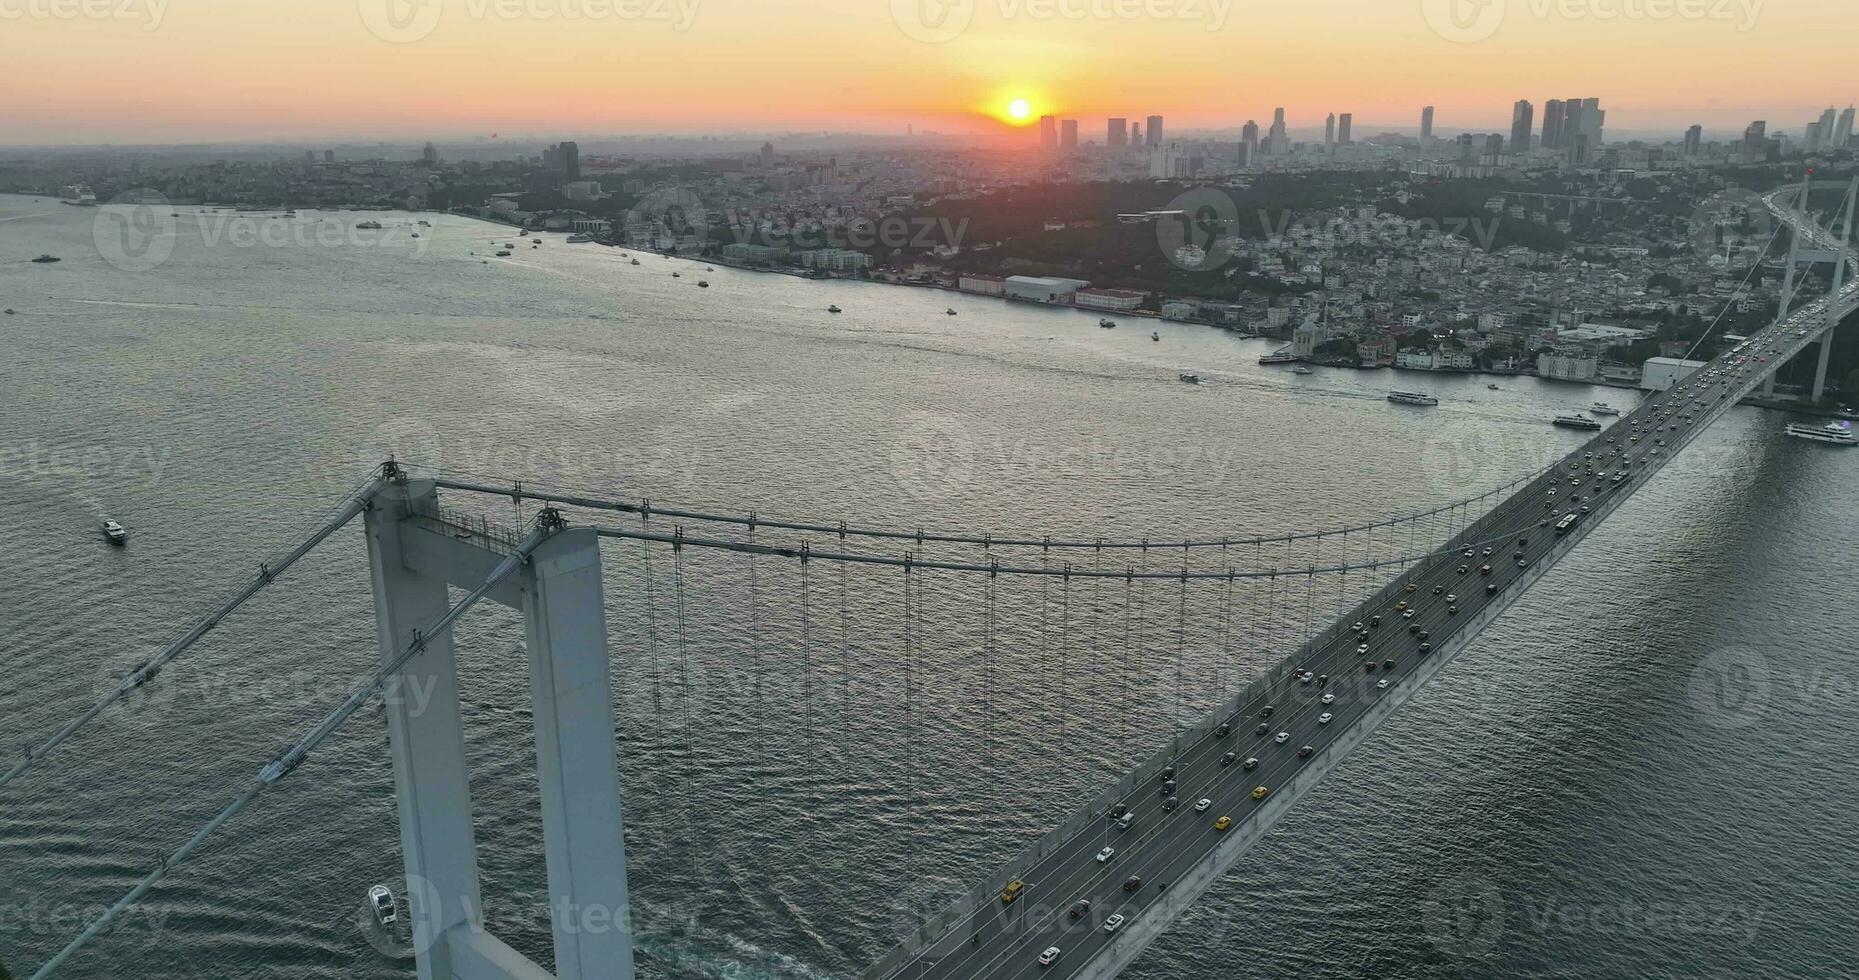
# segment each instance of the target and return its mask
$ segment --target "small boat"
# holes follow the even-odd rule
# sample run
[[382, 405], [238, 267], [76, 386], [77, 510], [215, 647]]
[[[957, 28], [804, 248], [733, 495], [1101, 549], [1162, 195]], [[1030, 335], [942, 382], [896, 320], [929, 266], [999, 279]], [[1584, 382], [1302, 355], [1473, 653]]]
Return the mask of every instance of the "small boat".
[[1115, 321], [1107, 318], [1101, 318], [1099, 322], [1100, 328], [1109, 329], [1114, 329], [1117, 325]]
[[636, 258], [631, 260], [631, 265], [637, 266], [641, 265], [640, 261]]
[[1287, 350], [1280, 350], [1266, 355], [1262, 355], [1259, 359], [1260, 365], [1272, 365], [1296, 363], [1298, 359], [1295, 354]]
[[7, 308], [3, 311], [5, 315], [15, 315], [15, 310], [12, 308]]
[[513, 243], [504, 242], [504, 248], [508, 249], [512, 249], [515, 247]]
[[1423, 393], [1400, 391], [1392, 391], [1387, 396], [1387, 400], [1393, 403], [1427, 407], [1436, 406], [1440, 403], [1436, 397]]
[[370, 888], [368, 895], [368, 903], [379, 925], [385, 927], [397, 921], [397, 912], [395, 899], [391, 891], [386, 885], [378, 884]]
[[1160, 338], [1159, 336], [1159, 332], [1152, 331], [1152, 341], [1159, 342]]
[[421, 237], [419, 233], [413, 232], [410, 237], [416, 239]]
[[1313, 369], [1303, 365], [1298, 365], [1292, 369], [1292, 373], [1298, 375], [1309, 375], [1314, 374]]
[[1819, 427], [1808, 423], [1790, 423], [1785, 430], [1788, 436], [1834, 445], [1847, 446], [1859, 445], [1859, 435], [1855, 434], [1850, 422], [1832, 422]]
[[1487, 390], [1495, 391], [1500, 389], [1498, 385], [1494, 383], [1487, 383]]
[[949, 316], [953, 316], [957, 315], [957, 311], [952, 308], [945, 309], [945, 314]]
[[1598, 416], [1618, 416], [1620, 412], [1606, 403], [1597, 401], [1588, 408], [1589, 413]]
[[499, 250], [494, 253], [497, 257], [510, 257], [513, 253], [508, 250]]
[[383, 228], [383, 225], [377, 221], [370, 220], [361, 222], [356, 225], [357, 229], [364, 230], [378, 230]]
[[122, 525], [113, 519], [102, 521], [101, 531], [111, 545], [122, 546], [126, 544], [127, 536], [127, 531]]
[[697, 284], [700, 288], [708, 288], [710, 284], [705, 280], [699, 280]]
[[681, 274], [677, 271], [673, 271], [670, 275], [674, 278], [681, 278]]
[[1199, 375], [1183, 373], [1178, 376], [1180, 381], [1185, 383], [1197, 385], [1201, 383], [1201, 379]]
[[713, 267], [708, 266], [704, 267], [706, 272], [715, 271]]
[[1587, 431], [1595, 431], [1603, 428], [1602, 423], [1578, 413], [1556, 416], [1551, 424], [1560, 427], [1569, 428]]
[[829, 305], [826, 309], [827, 312], [832, 313], [839, 313], [843, 311], [836, 305]]
[[62, 261], [60, 258], [49, 254], [41, 254], [30, 261], [42, 264], [56, 263]]
[[535, 238], [531, 241], [536, 244], [541, 244], [543, 239], [538, 238]]

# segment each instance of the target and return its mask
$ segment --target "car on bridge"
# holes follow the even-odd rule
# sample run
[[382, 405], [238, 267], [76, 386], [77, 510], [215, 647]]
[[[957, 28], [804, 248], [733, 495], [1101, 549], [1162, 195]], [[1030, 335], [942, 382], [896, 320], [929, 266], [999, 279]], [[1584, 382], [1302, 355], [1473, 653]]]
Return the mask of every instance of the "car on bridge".
[[1106, 846], [1096, 854], [1095, 859], [1098, 863], [1103, 864], [1107, 863], [1115, 853], [1114, 847]]
[[1122, 886], [1123, 891], [1127, 893], [1133, 893], [1140, 889], [1142, 885], [1142, 879], [1138, 876], [1133, 875], [1126, 879]]
[[1320, 714], [1317, 720], [1319, 725], [1327, 725], [1334, 718], [1331, 712], [1325, 712]]
[[1204, 798], [1195, 803], [1194, 811], [1198, 813], [1204, 812], [1211, 807], [1212, 799]]
[[1126, 921], [1122, 914], [1113, 914], [1105, 920], [1103, 927], [1106, 933], [1114, 933], [1118, 931]]
[[1025, 886], [1023, 880], [1015, 879], [1007, 883], [1000, 895], [1001, 902], [1005, 905], [1012, 904], [1022, 893]]
[[1226, 832], [1232, 825], [1232, 820], [1229, 816], [1223, 815], [1214, 822], [1213, 827], [1217, 832]]
[[1252, 790], [1251, 797], [1254, 800], [1263, 800], [1270, 792], [1269, 786], [1261, 785]]
[[1090, 912], [1091, 904], [1088, 900], [1081, 899], [1072, 906], [1068, 914], [1070, 919], [1074, 921], [1081, 919]]
[[1038, 964], [1042, 967], [1050, 967], [1058, 960], [1062, 952], [1059, 947], [1053, 946], [1046, 949], [1038, 956]]
[[1256, 769], [1259, 764], [1259, 760], [1255, 757], [1249, 757], [1242, 765], [1242, 769], [1249, 771]]

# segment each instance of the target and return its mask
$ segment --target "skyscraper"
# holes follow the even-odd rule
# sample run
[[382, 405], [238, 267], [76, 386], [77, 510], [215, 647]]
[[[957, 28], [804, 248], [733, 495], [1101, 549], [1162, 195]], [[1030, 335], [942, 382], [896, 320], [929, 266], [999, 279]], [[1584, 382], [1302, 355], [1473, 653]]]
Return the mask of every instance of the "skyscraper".
[[1573, 151], [1575, 144], [1575, 138], [1582, 130], [1583, 104], [1582, 99], [1570, 99], [1564, 101], [1564, 115], [1559, 138], [1558, 149]]
[[1494, 133], [1486, 135], [1484, 150], [1484, 160], [1487, 165], [1494, 166], [1498, 164], [1503, 152], [1504, 140], [1501, 134]]
[[437, 168], [439, 161], [438, 153], [435, 146], [430, 141], [424, 144], [422, 151], [422, 164], [428, 168]]
[[1337, 117], [1334, 113], [1330, 113], [1327, 118], [1326, 122], [1325, 137], [1325, 143], [1326, 147], [1333, 146], [1335, 142]]
[[1565, 103], [1561, 100], [1547, 100], [1544, 109], [1544, 120], [1541, 147], [1546, 150], [1559, 149], [1562, 145], [1565, 126]]
[[1822, 125], [1818, 119], [1807, 123], [1803, 132], [1803, 150], [1807, 153], [1816, 153], [1822, 149]]
[[1520, 100], [1514, 104], [1510, 142], [1512, 154], [1517, 157], [1529, 153], [1534, 130], [1534, 106], [1529, 100]]
[[1163, 140], [1164, 128], [1163, 117], [1159, 115], [1149, 115], [1147, 119], [1147, 143], [1151, 146], [1160, 146]]
[[1259, 152], [1259, 136], [1260, 132], [1258, 124], [1253, 120], [1249, 120], [1242, 128], [1241, 141], [1247, 147], [1250, 158], [1256, 158]]
[[1040, 146], [1047, 151], [1055, 151], [1058, 147], [1058, 134], [1056, 117], [1049, 115], [1042, 115], [1039, 120], [1040, 138]]
[[1589, 151], [1598, 151], [1603, 142], [1603, 131], [1606, 113], [1600, 107], [1600, 100], [1596, 98], [1589, 98], [1582, 101], [1582, 123], [1578, 131], [1589, 137]]
[[1142, 124], [1139, 122], [1132, 124], [1131, 128], [1130, 141], [1131, 145], [1139, 146], [1143, 145], [1145, 141]]
[[1078, 121], [1073, 119], [1066, 119], [1061, 122], [1061, 129], [1060, 144], [1062, 149], [1066, 151], [1076, 151], [1078, 144]]
[[1274, 110], [1274, 120], [1270, 128], [1268, 135], [1273, 138], [1286, 136], [1285, 108], [1279, 107]]
[[1113, 148], [1127, 147], [1129, 140], [1127, 118], [1110, 118], [1108, 122], [1107, 145]]
[[1428, 140], [1433, 137], [1435, 106], [1430, 105], [1423, 108], [1421, 116], [1421, 140]]
[[1474, 162], [1475, 151], [1473, 133], [1461, 133], [1457, 138], [1460, 163], [1469, 165]]
[[1352, 142], [1351, 135], [1353, 117], [1352, 113], [1343, 113], [1338, 118], [1338, 124], [1337, 137], [1340, 144], [1348, 145]]
[[1753, 122], [1746, 128], [1742, 145], [1743, 154], [1747, 157], [1759, 159], [1766, 156], [1767, 142], [1766, 121], [1758, 120]]
[[1702, 126], [1693, 124], [1687, 131], [1684, 138], [1684, 157], [1694, 157], [1699, 155], [1701, 150]]
[[581, 180], [581, 168], [579, 160], [578, 145], [575, 141], [563, 141], [560, 145], [561, 160], [563, 177], [565, 182], [576, 182]]
[[1819, 120], [1818, 125], [1820, 132], [1820, 141], [1823, 145], [1832, 144], [1836, 126], [1836, 109], [1830, 106], [1822, 114]]
[[1850, 106], [1839, 115], [1834, 130], [1832, 144], [1834, 149], [1844, 149], [1851, 142], [1855, 127], [1856, 107]]

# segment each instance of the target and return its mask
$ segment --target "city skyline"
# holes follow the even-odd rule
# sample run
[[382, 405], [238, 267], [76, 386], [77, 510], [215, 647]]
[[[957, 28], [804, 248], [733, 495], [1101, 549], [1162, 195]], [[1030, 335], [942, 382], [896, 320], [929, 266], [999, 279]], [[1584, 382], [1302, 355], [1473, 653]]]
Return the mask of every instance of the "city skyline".
[[[309, 0], [282, 0], [261, 10], [223, 0], [134, 0], [111, 19], [27, 15], [5, 21], [17, 98], [0, 145], [164, 144], [395, 137], [445, 140], [517, 132], [697, 134], [798, 131], [886, 134], [913, 129], [976, 137], [1005, 136], [1043, 115], [1078, 120], [1092, 143], [1103, 138], [1106, 119], [1164, 115], [1170, 131], [1235, 130], [1268, 105], [1285, 105], [1293, 130], [1306, 131], [1347, 105], [1360, 138], [1385, 130], [1413, 131], [1420, 106], [1435, 105], [1439, 131], [1508, 131], [1512, 103], [1568, 90], [1605, 93], [1613, 132], [1682, 134], [1692, 124], [1731, 134], [1755, 118], [1790, 121], [1790, 130], [1857, 99], [1796, 68], [1816, 58], [1835, 65], [1848, 53], [1825, 21], [1841, 12], [1836, 0], [1757, 8], [1759, 31], [1710, 17], [1664, 22], [1514, 15], [1491, 37], [1464, 44], [1407, 3], [1349, 12], [1349, 27], [1337, 29], [1338, 2], [1245, 12], [1244, 22], [1193, 18], [1037, 17], [1028, 8], [976, 5], [964, 30], [945, 40], [923, 41], [924, 27], [888, 6], [829, 0], [809, 19], [779, 10], [717, 7], [702, 0], [635, 5], [631, 17], [573, 21], [546, 0], [413, 5], [412, 21], [384, 16], [387, 0], [367, 0], [313, 17]], [[1246, 41], [1248, 57], [1205, 64], [1180, 51], [1221, 39]], [[1005, 107], [1025, 99], [1031, 118], [1012, 118]], [[320, 97], [308, 106], [300, 96], [307, 83]], [[1452, 85], [1432, 80], [1450, 63]], [[1245, 106], [1233, 105], [1232, 91], [1248, 92]]]

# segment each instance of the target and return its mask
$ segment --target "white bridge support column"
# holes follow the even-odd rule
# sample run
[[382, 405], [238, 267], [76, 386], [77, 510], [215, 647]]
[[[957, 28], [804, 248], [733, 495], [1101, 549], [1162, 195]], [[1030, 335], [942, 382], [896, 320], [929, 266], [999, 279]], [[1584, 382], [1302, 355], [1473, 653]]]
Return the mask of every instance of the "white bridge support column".
[[562, 530], [536, 550], [523, 574], [523, 610], [526, 621], [539, 782], [554, 935], [555, 971], [560, 980], [632, 980], [634, 973], [631, 926], [598, 539], [592, 528]]
[[[475, 928], [482, 908], [453, 645], [449, 632], [428, 638], [424, 651], [408, 661], [385, 694], [384, 703], [395, 778], [409, 900], [419, 980], [453, 980], [460, 950], [452, 947]], [[382, 661], [391, 660], [413, 642], [416, 631], [445, 615], [449, 604], [447, 582], [409, 568], [402, 553], [401, 520], [416, 502], [433, 497], [431, 486], [390, 485], [377, 494], [364, 516]]]
[[[1837, 297], [1844, 286], [1848, 260], [1847, 245], [1854, 237], [1855, 208], [1859, 206], [1859, 178], [1855, 178], [1850, 185], [1845, 204], [1844, 225], [1834, 253], [1834, 269], [1830, 293]], [[1840, 319], [1836, 304], [1829, 304], [1825, 333], [1821, 336], [1818, 365], [1812, 389], [1812, 400], [1818, 403], [1824, 394], [1834, 333]]]

